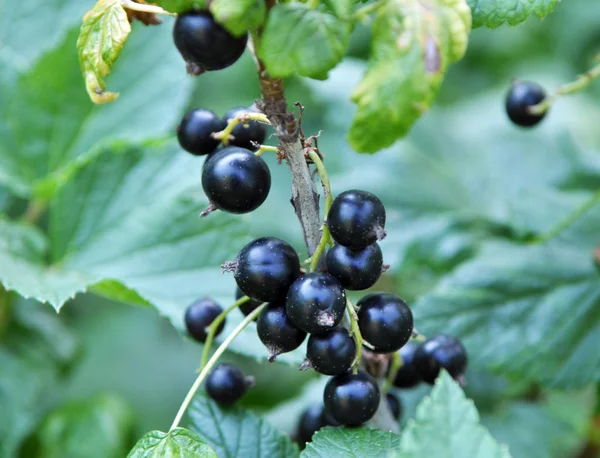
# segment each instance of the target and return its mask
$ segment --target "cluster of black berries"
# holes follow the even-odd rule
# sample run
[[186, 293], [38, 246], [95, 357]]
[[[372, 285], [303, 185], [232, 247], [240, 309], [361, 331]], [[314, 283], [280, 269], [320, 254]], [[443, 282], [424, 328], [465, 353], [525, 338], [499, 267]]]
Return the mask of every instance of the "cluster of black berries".
[[512, 122], [517, 125], [523, 127], [532, 127], [536, 125], [546, 116], [547, 110], [540, 113], [531, 112], [531, 108], [543, 102], [546, 98], [546, 93], [543, 87], [534, 82], [515, 80], [512, 85], [506, 97], [505, 103], [507, 115]]
[[[196, 109], [189, 112], [184, 116], [178, 128], [178, 139], [182, 148], [195, 155], [208, 155], [202, 170], [202, 186], [210, 202], [216, 208], [231, 213], [241, 214], [253, 211], [263, 203], [269, 194], [271, 183], [270, 171], [265, 161], [253, 152], [265, 141], [266, 129], [260, 122], [253, 120], [243, 120], [245, 114], [259, 112], [254, 107], [248, 108], [236, 108], [228, 112], [222, 120], [212, 111], [204, 109]], [[242, 121], [234, 127], [228, 140], [228, 146], [218, 148], [220, 141], [214, 137], [215, 133], [222, 131], [227, 125], [228, 121], [236, 117]]]

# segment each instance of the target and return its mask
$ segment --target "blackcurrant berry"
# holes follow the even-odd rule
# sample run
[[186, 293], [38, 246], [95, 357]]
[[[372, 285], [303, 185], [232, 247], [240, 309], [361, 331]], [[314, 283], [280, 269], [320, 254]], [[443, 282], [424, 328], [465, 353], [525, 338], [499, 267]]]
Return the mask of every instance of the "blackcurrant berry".
[[[222, 307], [209, 298], [203, 298], [193, 303], [187, 308], [184, 319], [187, 330], [190, 336], [200, 342], [204, 342], [207, 337], [208, 327], [211, 325], [215, 318], [223, 312]], [[225, 325], [225, 320], [223, 320], [216, 331], [215, 336], [221, 333]]]
[[393, 384], [399, 388], [411, 388], [417, 385], [421, 382], [421, 377], [414, 363], [414, 355], [419, 345], [410, 339], [399, 351], [402, 360], [402, 364], [396, 374]]
[[255, 240], [246, 245], [239, 253], [234, 264], [234, 276], [238, 286], [249, 297], [266, 302], [284, 300], [290, 286], [300, 275], [300, 263], [297, 253], [289, 244], [282, 240], [274, 237], [264, 237]]
[[413, 315], [407, 304], [401, 299], [391, 294], [385, 293], [372, 293], [361, 299], [358, 303], [359, 309], [358, 313], [359, 328], [364, 339], [374, 347], [373, 351], [380, 353], [390, 353], [398, 350], [407, 343], [413, 332]]
[[291, 286], [288, 292], [286, 302], [286, 310], [289, 317], [296, 326], [309, 333], [321, 333], [335, 327], [342, 319], [346, 305], [346, 296], [345, 291], [338, 281], [332, 276], [326, 273], [309, 273], [297, 279]]
[[350, 190], [342, 193], [335, 198], [327, 217], [327, 223], [333, 238], [338, 244], [354, 249], [362, 249], [385, 237], [385, 230], [386, 213], [384, 206], [376, 196], [366, 191]]
[[269, 169], [265, 161], [247, 149], [231, 146], [217, 151], [210, 155], [204, 165], [202, 175], [202, 186], [211, 203], [221, 210], [238, 214], [251, 212], [260, 206], [268, 196], [271, 185], [271, 177]]
[[467, 354], [465, 349], [461, 343], [456, 338], [445, 335], [436, 335], [429, 338], [419, 346], [414, 355], [414, 363], [422, 379], [432, 385], [443, 367], [453, 378], [457, 378], [464, 374], [467, 366]]
[[230, 364], [224, 363], [220, 363], [211, 371], [206, 380], [205, 389], [209, 396], [217, 403], [223, 405], [231, 405], [240, 399], [253, 384], [253, 378], [244, 376], [241, 370]]
[[182, 148], [194, 155], [203, 155], [212, 153], [219, 144], [219, 140], [212, 137], [213, 133], [221, 131], [226, 127], [226, 123], [218, 117], [212, 111], [204, 109], [195, 109], [186, 113], [177, 129], [177, 134], [179, 142]]
[[338, 244], [328, 251], [326, 259], [327, 267], [327, 271], [339, 281], [343, 287], [349, 290], [364, 290], [374, 285], [377, 281], [382, 273], [383, 259], [381, 249], [377, 243], [373, 243], [365, 248], [358, 250], [353, 250]]
[[322, 374], [329, 375], [336, 375], [348, 372], [356, 355], [356, 345], [354, 340], [346, 329], [341, 327], [337, 327], [321, 334], [313, 334], [309, 337], [307, 345], [307, 363], [316, 371]]
[[[264, 143], [266, 135], [266, 130], [264, 125], [257, 121], [248, 121], [245, 123], [240, 123], [235, 126], [231, 134], [234, 138], [228, 142], [229, 144], [252, 150], [258, 149], [253, 145], [253, 142], [260, 144]], [[246, 108], [238, 107], [227, 112], [223, 119], [224, 122], [228, 122], [229, 120], [245, 113], [260, 113], [255, 107]]]
[[[262, 301], [254, 299], [250, 299], [241, 305], [240, 305], [239, 309], [246, 317], [251, 313], [263, 303]], [[237, 301], [245, 295], [239, 288], [236, 288], [236, 293], [235, 297]]]
[[293, 350], [299, 347], [306, 337], [306, 333], [294, 325], [287, 315], [283, 304], [272, 303], [260, 312], [257, 323], [257, 333], [260, 340], [267, 348], [269, 352], [269, 361], [274, 361], [279, 354], [285, 353]]
[[327, 384], [324, 391], [324, 403], [326, 411], [339, 423], [348, 426], [358, 426], [371, 419], [377, 410], [380, 400], [380, 390], [375, 380], [370, 376], [364, 373], [360, 372], [356, 374], [348, 373], [332, 377]]
[[175, 23], [173, 31], [173, 36], [175, 44], [187, 64], [189, 74], [198, 75], [205, 71], [218, 70], [228, 67], [237, 61], [244, 52], [248, 38], [247, 33], [239, 37], [234, 36], [214, 20], [213, 16], [208, 11], [191, 11], [186, 13], [179, 14]]
[[402, 405], [400, 401], [396, 396], [391, 393], [387, 393], [386, 395], [386, 399], [391, 412], [394, 419], [398, 420], [400, 417], [402, 413]]
[[547, 111], [540, 114], [534, 114], [529, 112], [529, 108], [542, 102], [546, 97], [545, 89], [537, 83], [525, 81], [515, 81], [512, 85], [506, 97], [506, 110], [509, 118], [515, 124], [524, 127], [531, 127], [539, 123], [545, 116]]
[[300, 444], [305, 444], [311, 441], [313, 434], [322, 427], [325, 426], [323, 414], [324, 409], [322, 405], [312, 405], [303, 412], [299, 419], [296, 431], [296, 436]]

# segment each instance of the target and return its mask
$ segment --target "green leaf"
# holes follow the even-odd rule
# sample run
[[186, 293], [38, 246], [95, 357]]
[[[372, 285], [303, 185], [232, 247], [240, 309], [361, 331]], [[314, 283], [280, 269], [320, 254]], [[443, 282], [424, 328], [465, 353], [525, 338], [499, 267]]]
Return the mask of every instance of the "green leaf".
[[372, 26], [373, 31], [372, 46], [367, 73], [352, 94], [352, 99], [359, 106], [349, 133], [349, 141], [357, 151], [372, 153], [390, 145], [400, 137], [406, 135], [415, 121], [427, 110], [432, 103], [450, 64], [458, 60], [464, 55], [471, 26], [470, 10], [465, 0], [390, 0], [379, 9]]
[[[441, 282], [414, 307], [415, 320], [425, 333], [443, 332], [461, 338], [469, 353], [470, 363], [475, 367], [486, 367], [505, 374], [563, 388], [580, 387], [600, 378], [600, 357], [597, 350], [600, 346], [600, 277], [592, 259], [593, 244], [576, 246], [574, 241], [563, 243], [550, 243], [539, 246], [525, 246], [506, 243], [487, 243], [473, 260], [464, 263]], [[584, 227], [598, 231], [600, 218], [592, 224], [588, 218]], [[574, 236], [584, 245], [585, 236]]]
[[513, 26], [523, 22], [533, 15], [543, 18], [554, 10], [560, 0], [467, 0], [472, 11], [473, 23], [473, 27], [486, 26], [492, 28], [505, 24]]
[[339, 18], [348, 20], [353, 12], [353, 7], [359, 0], [323, 0], [323, 3], [328, 6], [331, 11]]
[[213, 0], [210, 4], [209, 9], [219, 24], [223, 25], [233, 34], [238, 36], [243, 34], [249, 30], [254, 30], [260, 27], [264, 22], [266, 14], [266, 4], [264, 0]]
[[217, 455], [203, 439], [191, 431], [184, 428], [177, 428], [167, 433], [160, 431], [151, 431], [142, 437], [128, 455], [128, 458], [178, 458], [182, 457], [189, 458], [216, 458]]
[[206, 0], [157, 0], [152, 2], [170, 12], [179, 13], [185, 12], [194, 9], [205, 9]]
[[374, 429], [362, 428], [337, 428], [327, 427], [320, 430], [313, 436], [312, 440], [301, 454], [301, 458], [321, 458], [340, 457], [365, 458], [386, 458], [390, 456], [390, 453], [399, 448], [400, 436], [390, 432], [386, 432]]
[[121, 399], [111, 395], [97, 395], [92, 398], [84, 401], [73, 402], [63, 405], [49, 415], [39, 427], [36, 432], [32, 448], [28, 449], [29, 456], [35, 456], [39, 458], [50, 458], [77, 457], [95, 458], [120, 457], [125, 456], [130, 446], [129, 440], [133, 431], [133, 416], [131, 410]]
[[[62, 384], [61, 377], [76, 356], [78, 346], [73, 336], [54, 312], [39, 304], [5, 296], [3, 300], [15, 301], [8, 308], [8, 317], [4, 308], [1, 321], [7, 320], [8, 326], [3, 332], [0, 348], [0, 403], [0, 438], [0, 457], [13, 457], [22, 441], [36, 425], [43, 412], [48, 398], [54, 394]], [[0, 308], [6, 307], [8, 303], [3, 303]]]
[[125, 43], [131, 31], [131, 26], [124, 8], [119, 0], [98, 0], [95, 6], [85, 15], [77, 43], [77, 48], [84, 77], [87, 92], [93, 103], [102, 104], [116, 100], [119, 94], [106, 91], [106, 85], [104, 78], [109, 74]]
[[204, 438], [220, 458], [233, 458], [237, 457], [252, 458], [293, 458], [299, 455], [297, 446], [291, 442], [288, 436], [278, 431], [259, 417], [238, 407], [224, 409], [203, 395], [197, 395], [188, 411], [187, 422], [190, 429]]
[[444, 371], [438, 378], [430, 396], [425, 398], [420, 404], [417, 410], [416, 419], [410, 421], [401, 436], [399, 451], [391, 456], [399, 458], [419, 458], [427, 456], [445, 458], [511, 458], [507, 448], [497, 444], [487, 431], [479, 423], [479, 417], [472, 401], [468, 400], [456, 382]]
[[343, 57], [347, 48], [351, 29], [350, 25], [342, 21], [328, 12], [310, 8], [307, 4], [295, 3], [277, 4], [270, 10], [260, 43], [259, 54], [264, 63], [269, 74], [274, 77], [285, 77], [296, 73], [302, 76], [320, 79], [326, 78], [327, 72], [333, 68]]
[[159, 137], [169, 133], [180, 116], [192, 83], [186, 78], [181, 59], [173, 46], [168, 23], [156, 28], [139, 28], [131, 38], [112, 74], [113, 87], [124, 90], [118, 103], [100, 106], [91, 103], [82, 86], [78, 58], [74, 51], [77, 38], [76, 29], [67, 35], [60, 47], [42, 57], [34, 67], [22, 74], [0, 62], [0, 130], [3, 140], [0, 144], [0, 182], [22, 197], [29, 197], [34, 193], [40, 200], [48, 200], [60, 185], [69, 179], [68, 170], [74, 160], [89, 154], [101, 144], [116, 139], [136, 141]]

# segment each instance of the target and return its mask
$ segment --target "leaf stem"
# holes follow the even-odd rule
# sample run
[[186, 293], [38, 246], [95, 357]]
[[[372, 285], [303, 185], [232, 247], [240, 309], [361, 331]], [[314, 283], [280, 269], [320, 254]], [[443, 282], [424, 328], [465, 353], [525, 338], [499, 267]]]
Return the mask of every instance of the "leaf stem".
[[531, 243], [534, 244], [539, 244], [544, 243], [556, 237], [580, 218], [588, 211], [600, 202], [600, 190], [597, 190], [590, 199], [585, 202], [560, 222], [546, 234], [542, 234], [534, 238]]
[[351, 334], [355, 340], [356, 348], [356, 354], [355, 359], [352, 365], [352, 370], [355, 375], [358, 371], [358, 369], [362, 355], [363, 340], [358, 323], [358, 318], [353, 305], [348, 298], [346, 302], [346, 307], [349, 317], [351, 325]]
[[43, 215], [46, 209], [46, 203], [39, 200], [30, 201], [26, 210], [21, 219], [28, 224], [35, 225]]
[[153, 14], [162, 14], [172, 16], [177, 16], [177, 14], [168, 11], [158, 6], [146, 4], [137, 3], [131, 0], [120, 0], [121, 5], [125, 8], [135, 11]]
[[307, 153], [314, 163], [316, 167], [320, 177], [324, 193], [325, 204], [324, 205], [324, 214], [321, 239], [315, 251], [311, 257], [309, 270], [312, 272], [316, 270], [320, 259], [327, 245], [331, 243], [331, 239], [330, 232], [327, 225], [327, 217], [333, 201], [329, 178], [325, 167], [317, 151], [311, 150]]
[[232, 342], [243, 330], [249, 323], [253, 321], [268, 304], [264, 303], [256, 309], [245, 318], [223, 342], [218, 348], [199, 374], [189, 391], [179, 409], [169, 431], [171, 431], [177, 428], [185, 412], [189, 406], [195, 394], [210, 371], [224, 352]]
[[374, 2], [366, 5], [365, 5], [358, 9], [354, 12], [353, 19], [358, 22], [362, 21], [372, 13], [376, 11], [385, 4], [387, 0], [378, 0]]
[[220, 132], [216, 132], [212, 134], [213, 138], [220, 140], [223, 145], [227, 145], [232, 138], [231, 134], [236, 126], [241, 123], [246, 123], [249, 121], [256, 121], [267, 124], [270, 124], [270, 122], [265, 114], [252, 112], [248, 112], [236, 116], [236, 117], [229, 119], [226, 128]]
[[206, 366], [212, 343], [219, 327], [229, 313], [235, 309], [236, 309], [245, 303], [249, 300], [249, 296], [244, 296], [238, 300], [231, 305], [215, 318], [209, 327], [207, 337], [204, 346], [201, 362], [200, 369], [204, 368]]
[[395, 379], [397, 374], [403, 363], [402, 359], [399, 353], [396, 351], [393, 355], [388, 373], [382, 389], [382, 393], [385, 394], [389, 391]]
[[580, 75], [573, 81], [559, 86], [554, 94], [546, 98], [540, 103], [529, 108], [529, 112], [533, 114], [541, 114], [546, 112], [550, 107], [559, 97], [576, 93], [582, 90], [591, 84], [594, 79], [600, 77], [600, 62], [584, 73]]

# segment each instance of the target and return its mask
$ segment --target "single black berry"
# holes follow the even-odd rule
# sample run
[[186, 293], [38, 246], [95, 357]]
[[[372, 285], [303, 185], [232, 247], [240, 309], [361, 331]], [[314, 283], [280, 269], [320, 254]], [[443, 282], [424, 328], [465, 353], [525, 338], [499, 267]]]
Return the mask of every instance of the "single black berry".
[[402, 405], [399, 399], [395, 395], [391, 393], [387, 393], [386, 395], [386, 399], [391, 412], [394, 419], [398, 420], [400, 417], [402, 413]]
[[[253, 143], [263, 144], [266, 136], [266, 129], [264, 125], [257, 121], [252, 120], [244, 123], [241, 122], [235, 126], [231, 134], [234, 138], [229, 141], [229, 144], [252, 150], [257, 150]], [[238, 107], [227, 112], [223, 119], [225, 123], [239, 115], [243, 115], [245, 113], [260, 113], [260, 111], [253, 107], [248, 108]]]
[[234, 36], [214, 20], [213, 16], [208, 11], [191, 11], [186, 13], [179, 14], [175, 23], [173, 31], [173, 36], [175, 44], [187, 64], [189, 74], [198, 75], [205, 71], [218, 70], [228, 67], [237, 61], [244, 52], [248, 37], [246, 33], [238, 38]]
[[307, 345], [307, 363], [316, 371], [322, 374], [329, 375], [336, 375], [348, 372], [356, 355], [356, 345], [354, 340], [346, 329], [341, 327], [337, 327], [320, 334], [313, 334], [309, 337]]
[[299, 347], [306, 337], [306, 333], [294, 325], [287, 315], [283, 304], [272, 303], [260, 312], [257, 323], [257, 333], [260, 340], [267, 348], [269, 352], [269, 361], [274, 361], [279, 354], [285, 353], [293, 350]]
[[380, 400], [380, 390], [375, 380], [370, 376], [364, 373], [360, 372], [356, 374], [348, 373], [332, 377], [326, 385], [324, 393], [324, 403], [326, 411], [339, 423], [348, 426], [358, 426], [371, 419], [377, 410]]
[[369, 192], [357, 190], [350, 190], [342, 193], [335, 198], [327, 217], [327, 223], [333, 238], [338, 244], [354, 249], [362, 249], [385, 237], [385, 229], [386, 214], [384, 206], [376, 196]]
[[[248, 301], [239, 306], [239, 310], [246, 316], [247, 316], [251, 313], [263, 303], [262, 301], [250, 298]], [[242, 298], [245, 294], [239, 288], [236, 288], [236, 293], [235, 297], [237, 301]]]
[[357, 250], [353, 250], [338, 244], [328, 251], [326, 259], [327, 267], [327, 271], [339, 281], [343, 287], [349, 290], [364, 290], [374, 285], [382, 274], [383, 260], [381, 249], [377, 243], [373, 243], [365, 248]]
[[221, 210], [238, 214], [251, 212], [260, 206], [268, 196], [271, 185], [271, 175], [267, 165], [263, 159], [246, 149], [233, 146], [229, 146], [215, 152], [209, 156], [204, 165], [202, 173], [202, 186], [211, 203]]
[[291, 286], [288, 292], [286, 302], [286, 310], [289, 317], [296, 326], [309, 333], [321, 333], [335, 327], [342, 319], [346, 305], [346, 296], [345, 291], [338, 281], [332, 276], [326, 273], [309, 273], [297, 279]]
[[186, 113], [177, 129], [177, 134], [179, 142], [182, 148], [194, 155], [203, 155], [212, 153], [219, 144], [219, 140], [212, 137], [213, 133], [221, 131], [226, 127], [226, 123], [210, 110], [202, 109], [195, 109]]
[[239, 253], [234, 264], [234, 277], [240, 290], [250, 297], [266, 302], [284, 300], [290, 286], [300, 275], [300, 263], [297, 253], [289, 244], [282, 240], [274, 237], [264, 237], [255, 240], [246, 245]]
[[362, 298], [358, 303], [359, 309], [358, 313], [359, 327], [363, 338], [374, 347], [373, 351], [380, 353], [390, 353], [398, 350], [407, 343], [411, 336], [413, 329], [413, 315], [407, 304], [399, 297], [386, 293], [372, 293]]
[[414, 363], [414, 354], [419, 346], [415, 341], [409, 340], [399, 351], [402, 363], [396, 374], [393, 384], [399, 388], [411, 388], [417, 385], [421, 382], [421, 377]]
[[297, 425], [296, 434], [297, 439], [300, 444], [305, 444], [311, 441], [313, 434], [322, 427], [325, 426], [323, 412], [325, 408], [321, 405], [313, 405], [304, 410], [304, 411], [300, 417]]
[[542, 102], [546, 97], [546, 93], [543, 87], [536, 83], [527, 81], [515, 81], [512, 85], [506, 97], [506, 111], [511, 121], [517, 125], [524, 127], [531, 127], [539, 123], [545, 116], [548, 111], [538, 114], [534, 114], [529, 111], [529, 108]]
[[220, 363], [211, 371], [206, 380], [205, 389], [209, 396], [217, 403], [223, 405], [231, 405], [240, 399], [253, 384], [253, 378], [244, 376], [241, 370], [230, 364], [224, 363]]
[[467, 366], [467, 353], [460, 341], [453, 337], [445, 335], [436, 335], [429, 338], [419, 346], [414, 355], [414, 363], [422, 379], [432, 385], [443, 367], [453, 378], [457, 378], [463, 375]]
[[[187, 308], [184, 319], [187, 330], [190, 336], [199, 342], [203, 342], [207, 339], [208, 328], [219, 314], [220, 315], [223, 311], [222, 307], [209, 298], [202, 298], [193, 303]], [[216, 331], [215, 336], [221, 333], [225, 325], [225, 320], [223, 320]]]

